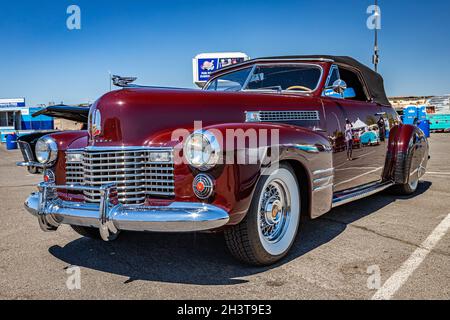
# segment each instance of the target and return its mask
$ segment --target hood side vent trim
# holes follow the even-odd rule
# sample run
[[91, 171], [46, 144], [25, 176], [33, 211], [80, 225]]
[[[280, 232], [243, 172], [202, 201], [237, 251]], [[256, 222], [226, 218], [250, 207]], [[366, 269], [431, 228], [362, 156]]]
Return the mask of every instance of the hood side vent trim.
[[259, 111], [255, 112], [251, 111], [246, 111], [246, 122], [273, 122], [296, 121], [320, 121], [319, 111]]

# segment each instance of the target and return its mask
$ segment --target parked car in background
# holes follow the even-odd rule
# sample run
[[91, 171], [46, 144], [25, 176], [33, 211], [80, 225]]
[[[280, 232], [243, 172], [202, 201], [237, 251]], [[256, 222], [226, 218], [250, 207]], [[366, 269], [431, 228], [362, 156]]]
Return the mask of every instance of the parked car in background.
[[364, 146], [375, 146], [380, 144], [380, 140], [378, 135], [376, 131], [370, 130], [361, 134], [360, 139], [361, 144]]
[[[24, 161], [18, 164], [27, 167], [29, 172], [34, 174], [37, 173], [41, 173], [43, 166], [38, 162], [35, 151], [36, 144], [41, 137], [49, 134], [59, 132], [56, 130], [49, 131], [39, 131], [19, 137], [17, 140], [18, 145], [21, 151]], [[56, 105], [47, 107], [33, 114], [32, 117], [37, 117], [43, 115], [61, 119], [64, 119], [77, 122], [81, 124], [80, 129], [86, 130], [89, 110], [89, 107], [85, 107], [61, 105]]]
[[[352, 58], [333, 56], [292, 56], [254, 59], [216, 71], [202, 90], [147, 88], [124, 83], [124, 89], [105, 94], [90, 107], [88, 131], [53, 133], [40, 138], [36, 144], [37, 159], [45, 169], [44, 180], [25, 202], [26, 209], [37, 218], [43, 231], [55, 231], [62, 224], [71, 225], [74, 230], [83, 236], [113, 240], [123, 231], [184, 232], [210, 231], [223, 232], [230, 252], [241, 261], [254, 265], [269, 265], [284, 257], [294, 243], [301, 219], [317, 218], [336, 207], [390, 188], [401, 194], [412, 194], [417, 190], [420, 178], [425, 172], [428, 160], [428, 142], [422, 131], [413, 126], [398, 124], [398, 116], [386, 97], [381, 76]], [[344, 134], [346, 119], [353, 122], [361, 118], [367, 126], [376, 125], [380, 118], [389, 126], [389, 138], [370, 148], [361, 148], [353, 151], [353, 162], [347, 159]]]

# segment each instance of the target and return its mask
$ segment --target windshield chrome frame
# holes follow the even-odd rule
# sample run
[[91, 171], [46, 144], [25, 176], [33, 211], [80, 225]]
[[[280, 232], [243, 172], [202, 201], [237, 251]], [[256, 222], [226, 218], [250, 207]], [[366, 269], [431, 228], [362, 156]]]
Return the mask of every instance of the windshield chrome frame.
[[[227, 91], [230, 92], [270, 92], [289, 93], [310, 94], [316, 92], [319, 88], [323, 78], [324, 70], [322, 65], [316, 63], [300, 62], [286, 61], [281, 62], [257, 63], [252, 66], [245, 66], [225, 72], [213, 78], [209, 79], [205, 85], [202, 90], [207, 91], [208, 86], [214, 81], [220, 77], [228, 74], [240, 71], [246, 69], [250, 68], [251, 69], [247, 78], [239, 91]], [[306, 66], [304, 65], [317, 67], [320, 71], [320, 76], [318, 80], [315, 88], [309, 91], [286, 90], [282, 90], [260, 89], [246, 89], [254, 73], [256, 68], [262, 66], [280, 66], [278, 65], [289, 66], [294, 66], [299, 65]], [[226, 91], [215, 91], [218, 92], [228, 92]]]

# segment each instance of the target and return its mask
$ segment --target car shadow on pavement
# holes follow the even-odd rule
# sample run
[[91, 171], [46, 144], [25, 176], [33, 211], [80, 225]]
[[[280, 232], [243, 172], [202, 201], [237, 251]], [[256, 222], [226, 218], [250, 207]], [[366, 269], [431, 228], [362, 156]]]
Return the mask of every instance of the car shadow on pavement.
[[316, 219], [308, 221], [302, 225], [301, 231], [287, 259], [294, 259], [330, 241], [344, 231], [348, 225], [354, 222], [372, 214], [392, 203], [401, 200], [406, 200], [418, 197], [430, 189], [432, 183], [428, 181], [422, 181], [419, 185], [417, 190], [413, 195], [407, 196], [401, 196], [395, 195], [388, 190], [384, 192], [333, 209], [328, 213]]
[[426, 181], [421, 183], [418, 190], [412, 197], [400, 197], [386, 193], [372, 196], [333, 210], [320, 218], [302, 223], [299, 235], [288, 256], [278, 263], [269, 267], [252, 267], [246, 266], [234, 260], [228, 252], [222, 235], [203, 233], [189, 234], [179, 233], [175, 234], [123, 232], [117, 241], [107, 242], [85, 238], [76, 239], [63, 247], [59, 246], [53, 246], [48, 250], [53, 256], [71, 265], [127, 277], [126, 283], [138, 280], [201, 285], [233, 285], [248, 282], [244, 277], [260, 273], [284, 264], [301, 256], [329, 242], [343, 232], [349, 224], [373, 213], [389, 204], [398, 200], [415, 197], [427, 191], [432, 183]]

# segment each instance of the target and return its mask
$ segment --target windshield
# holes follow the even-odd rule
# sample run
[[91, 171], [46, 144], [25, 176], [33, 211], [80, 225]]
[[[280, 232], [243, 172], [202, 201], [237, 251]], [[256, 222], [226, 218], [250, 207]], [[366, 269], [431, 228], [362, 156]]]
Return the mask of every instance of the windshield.
[[316, 65], [302, 64], [297, 64], [293, 65], [266, 65], [256, 66], [254, 69], [248, 68], [226, 74], [215, 79], [206, 87], [206, 90], [223, 91], [258, 90], [272, 90], [283, 91], [287, 90], [303, 92], [309, 92], [313, 91], [317, 88], [322, 72], [320, 67]]
[[240, 91], [244, 85], [252, 69], [252, 67], [244, 69], [238, 71], [229, 73], [217, 78], [210, 83], [206, 90], [217, 91]]

